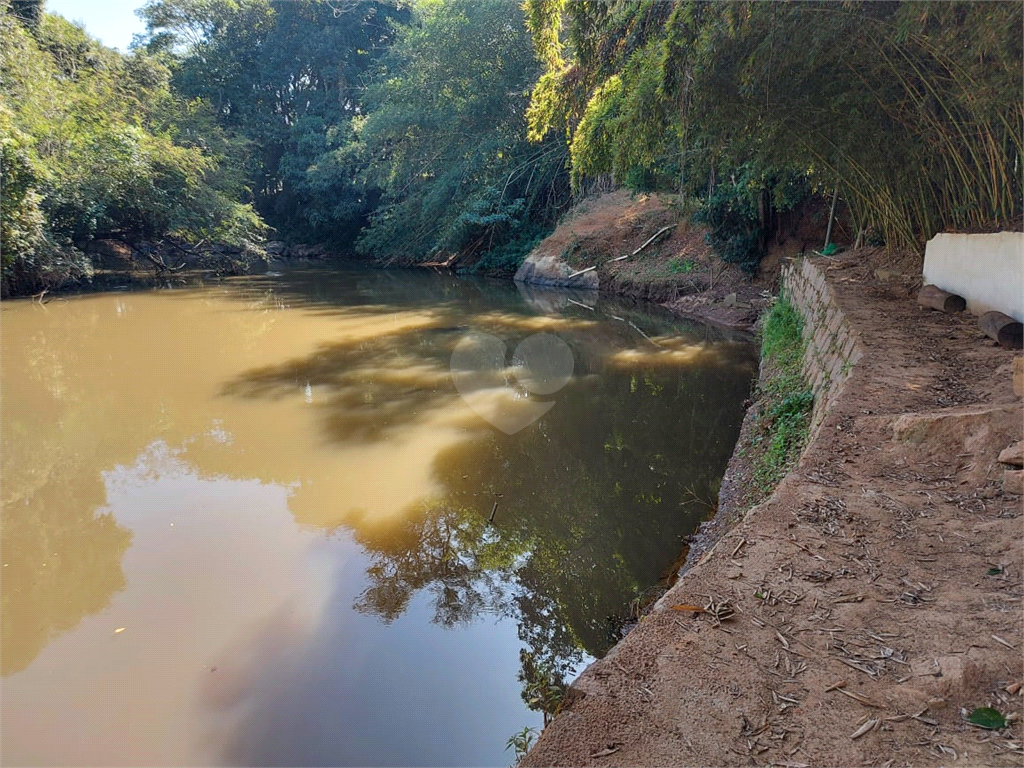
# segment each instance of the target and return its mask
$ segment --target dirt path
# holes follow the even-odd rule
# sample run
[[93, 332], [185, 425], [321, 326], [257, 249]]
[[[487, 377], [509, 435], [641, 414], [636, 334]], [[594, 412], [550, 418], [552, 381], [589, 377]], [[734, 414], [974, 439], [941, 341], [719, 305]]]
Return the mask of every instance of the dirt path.
[[[770, 765], [787, 766], [1022, 765], [1021, 745], [1024, 535], [1021, 496], [1004, 493], [998, 452], [1023, 435], [1021, 402], [1012, 392], [1012, 354], [989, 344], [971, 317], [952, 317], [919, 309], [909, 297], [906, 281], [875, 273], [868, 258], [834, 260], [827, 277], [865, 353], [800, 464], [768, 501], [750, 510], [607, 657], [591, 666], [572, 687], [564, 708], [521, 765]], [[966, 724], [964, 713], [989, 705], [1015, 720], [1003, 731], [985, 731]], [[681, 604], [704, 606], [710, 601], [729, 606], [718, 623], [709, 613], [672, 609]]]

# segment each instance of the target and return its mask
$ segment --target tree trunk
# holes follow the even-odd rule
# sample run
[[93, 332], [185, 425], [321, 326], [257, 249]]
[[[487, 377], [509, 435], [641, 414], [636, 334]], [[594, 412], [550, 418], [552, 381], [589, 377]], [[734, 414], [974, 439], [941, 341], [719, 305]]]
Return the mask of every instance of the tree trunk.
[[761, 228], [760, 238], [762, 251], [767, 251], [770, 239], [772, 235], [772, 227], [773, 209], [771, 203], [770, 191], [766, 188], [761, 190], [759, 198], [759, 216]]
[[1002, 346], [1013, 349], [1024, 349], [1024, 324], [998, 311], [992, 311], [984, 314], [979, 318], [979, 325], [989, 337], [995, 340]]
[[933, 285], [925, 285], [919, 292], [917, 301], [921, 306], [947, 313], [963, 312], [966, 308], [966, 300], [962, 297], [945, 291]]

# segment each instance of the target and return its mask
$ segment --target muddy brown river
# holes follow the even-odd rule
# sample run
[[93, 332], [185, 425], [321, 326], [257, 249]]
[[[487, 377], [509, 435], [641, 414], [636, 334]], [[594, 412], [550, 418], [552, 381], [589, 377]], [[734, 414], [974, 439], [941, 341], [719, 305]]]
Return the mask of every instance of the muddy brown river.
[[758, 358], [749, 341], [642, 306], [419, 272], [309, 271], [162, 290], [106, 292], [39, 302], [6, 300], [0, 307], [0, 673], [0, 757], [6, 765], [507, 765], [515, 758], [505, 743], [516, 732], [541, 725], [542, 715], [527, 705], [551, 681], [567, 681], [614, 642], [635, 601], [665, 573], [712, 502], [738, 431]]

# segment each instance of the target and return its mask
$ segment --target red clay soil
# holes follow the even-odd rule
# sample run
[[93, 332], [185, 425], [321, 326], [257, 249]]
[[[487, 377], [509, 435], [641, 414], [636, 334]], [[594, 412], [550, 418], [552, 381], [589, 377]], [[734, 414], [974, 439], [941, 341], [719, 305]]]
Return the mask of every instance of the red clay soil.
[[[688, 571], [629, 635], [574, 683], [563, 708], [521, 764], [525, 766], [730, 765], [825, 766], [1022, 765], [1022, 729], [1024, 520], [1021, 497], [1004, 490], [999, 452], [1023, 436], [1021, 401], [1012, 391], [1012, 352], [993, 346], [970, 316], [951, 316], [920, 309], [912, 299], [920, 269], [894, 267], [875, 252], [862, 251], [828, 261], [828, 279], [864, 351], [835, 405], [796, 468], [769, 499], [740, 517], [698, 564]], [[1002, 730], [986, 730], [967, 723], [967, 715], [978, 707], [994, 707], [1011, 722]], [[742, 463], [732, 468], [734, 482], [744, 483]]]

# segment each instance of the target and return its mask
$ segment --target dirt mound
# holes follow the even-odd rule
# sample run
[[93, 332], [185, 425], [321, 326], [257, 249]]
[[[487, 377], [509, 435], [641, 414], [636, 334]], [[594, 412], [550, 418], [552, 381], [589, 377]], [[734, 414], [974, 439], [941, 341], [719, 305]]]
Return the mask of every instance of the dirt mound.
[[752, 277], [734, 265], [726, 264], [714, 254], [707, 240], [707, 229], [689, 222], [680, 210], [675, 197], [652, 194], [637, 194], [621, 190], [582, 201], [531, 254], [532, 259], [557, 259], [570, 266], [572, 272], [594, 268], [601, 291], [670, 305], [677, 313], [705, 317], [727, 326], [745, 328], [753, 324], [765, 303], [765, 290], [771, 288], [778, 276], [778, 259], [769, 259], [758, 278]]
[[534, 252], [542, 256], [560, 256], [578, 269], [629, 253], [661, 227], [677, 223], [680, 217], [671, 207], [668, 198], [652, 194], [635, 194], [623, 189], [583, 200], [570, 211], [552, 234], [539, 244]]

